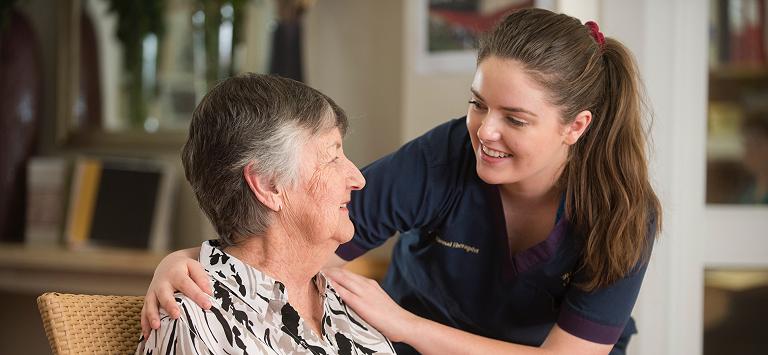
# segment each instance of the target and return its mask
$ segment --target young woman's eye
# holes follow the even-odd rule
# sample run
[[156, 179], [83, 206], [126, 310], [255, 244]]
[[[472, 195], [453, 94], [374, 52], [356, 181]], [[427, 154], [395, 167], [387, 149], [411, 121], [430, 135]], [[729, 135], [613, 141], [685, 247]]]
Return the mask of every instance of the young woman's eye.
[[485, 106], [481, 103], [480, 102], [473, 99], [474, 100], [469, 100], [468, 103], [472, 105], [474, 109], [479, 110], [485, 110]]
[[519, 120], [513, 117], [508, 117], [510, 116], [506, 117], [506, 118], [509, 123], [515, 126], [520, 127], [527, 125], [527, 122]]

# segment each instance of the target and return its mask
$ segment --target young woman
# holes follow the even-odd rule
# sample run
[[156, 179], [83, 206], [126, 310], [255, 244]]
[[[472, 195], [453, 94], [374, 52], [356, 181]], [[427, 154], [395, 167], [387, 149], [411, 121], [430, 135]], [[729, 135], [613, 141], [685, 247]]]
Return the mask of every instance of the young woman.
[[[661, 207], [648, 179], [642, 95], [636, 67], [628, 50], [616, 40], [604, 37], [596, 24], [540, 9], [526, 9], [511, 14], [481, 41], [476, 74], [471, 85], [468, 116], [442, 124], [364, 169], [367, 188], [353, 193], [349, 209], [356, 231], [353, 240], [337, 249], [336, 266], [380, 245], [395, 232], [401, 232], [382, 291], [376, 283], [341, 270], [327, 272], [345, 302], [369, 323], [395, 342], [398, 353], [623, 354], [630, 336], [637, 331], [630, 315], [640, 288], [654, 240], [660, 229]], [[179, 289], [205, 305], [207, 284], [199, 280], [200, 266], [189, 259], [195, 250], [176, 252], [161, 263], [149, 291], [143, 321], [145, 330], [156, 324], [158, 303], [174, 312], [173, 289]]]

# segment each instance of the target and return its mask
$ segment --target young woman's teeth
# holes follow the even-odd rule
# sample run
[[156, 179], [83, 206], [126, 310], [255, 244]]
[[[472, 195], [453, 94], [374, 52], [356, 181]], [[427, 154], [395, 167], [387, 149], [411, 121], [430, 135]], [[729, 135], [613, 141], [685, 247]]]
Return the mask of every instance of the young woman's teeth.
[[505, 158], [511, 156], [510, 154], [504, 153], [499, 151], [493, 150], [483, 145], [482, 146], [482, 151], [487, 155], [496, 158]]

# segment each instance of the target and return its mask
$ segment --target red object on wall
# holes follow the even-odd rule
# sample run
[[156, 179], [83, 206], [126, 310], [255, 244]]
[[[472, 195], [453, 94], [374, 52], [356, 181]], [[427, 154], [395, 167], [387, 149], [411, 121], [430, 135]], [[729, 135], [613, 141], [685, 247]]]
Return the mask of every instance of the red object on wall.
[[41, 97], [42, 91], [41, 58], [38, 39], [29, 21], [18, 11], [10, 10], [7, 26], [0, 34], [0, 241], [22, 241], [24, 236], [26, 183], [26, 165], [35, 148], [41, 114]]
[[513, 4], [487, 14], [482, 14], [475, 12], [443, 9], [435, 7], [435, 8], [430, 7], [429, 11], [430, 15], [436, 16], [452, 26], [465, 29], [476, 34], [476, 35], [490, 31], [495, 25], [506, 17], [511, 11], [533, 6], [533, 1]]

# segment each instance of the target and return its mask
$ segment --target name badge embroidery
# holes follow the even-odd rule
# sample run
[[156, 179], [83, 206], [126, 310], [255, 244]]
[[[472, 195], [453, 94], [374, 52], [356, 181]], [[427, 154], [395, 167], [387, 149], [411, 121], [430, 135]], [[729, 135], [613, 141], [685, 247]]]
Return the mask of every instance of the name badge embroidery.
[[435, 240], [437, 243], [446, 247], [463, 250], [468, 253], [479, 254], [479, 248], [467, 245], [466, 244], [454, 241], [447, 241], [439, 237], [436, 237]]

